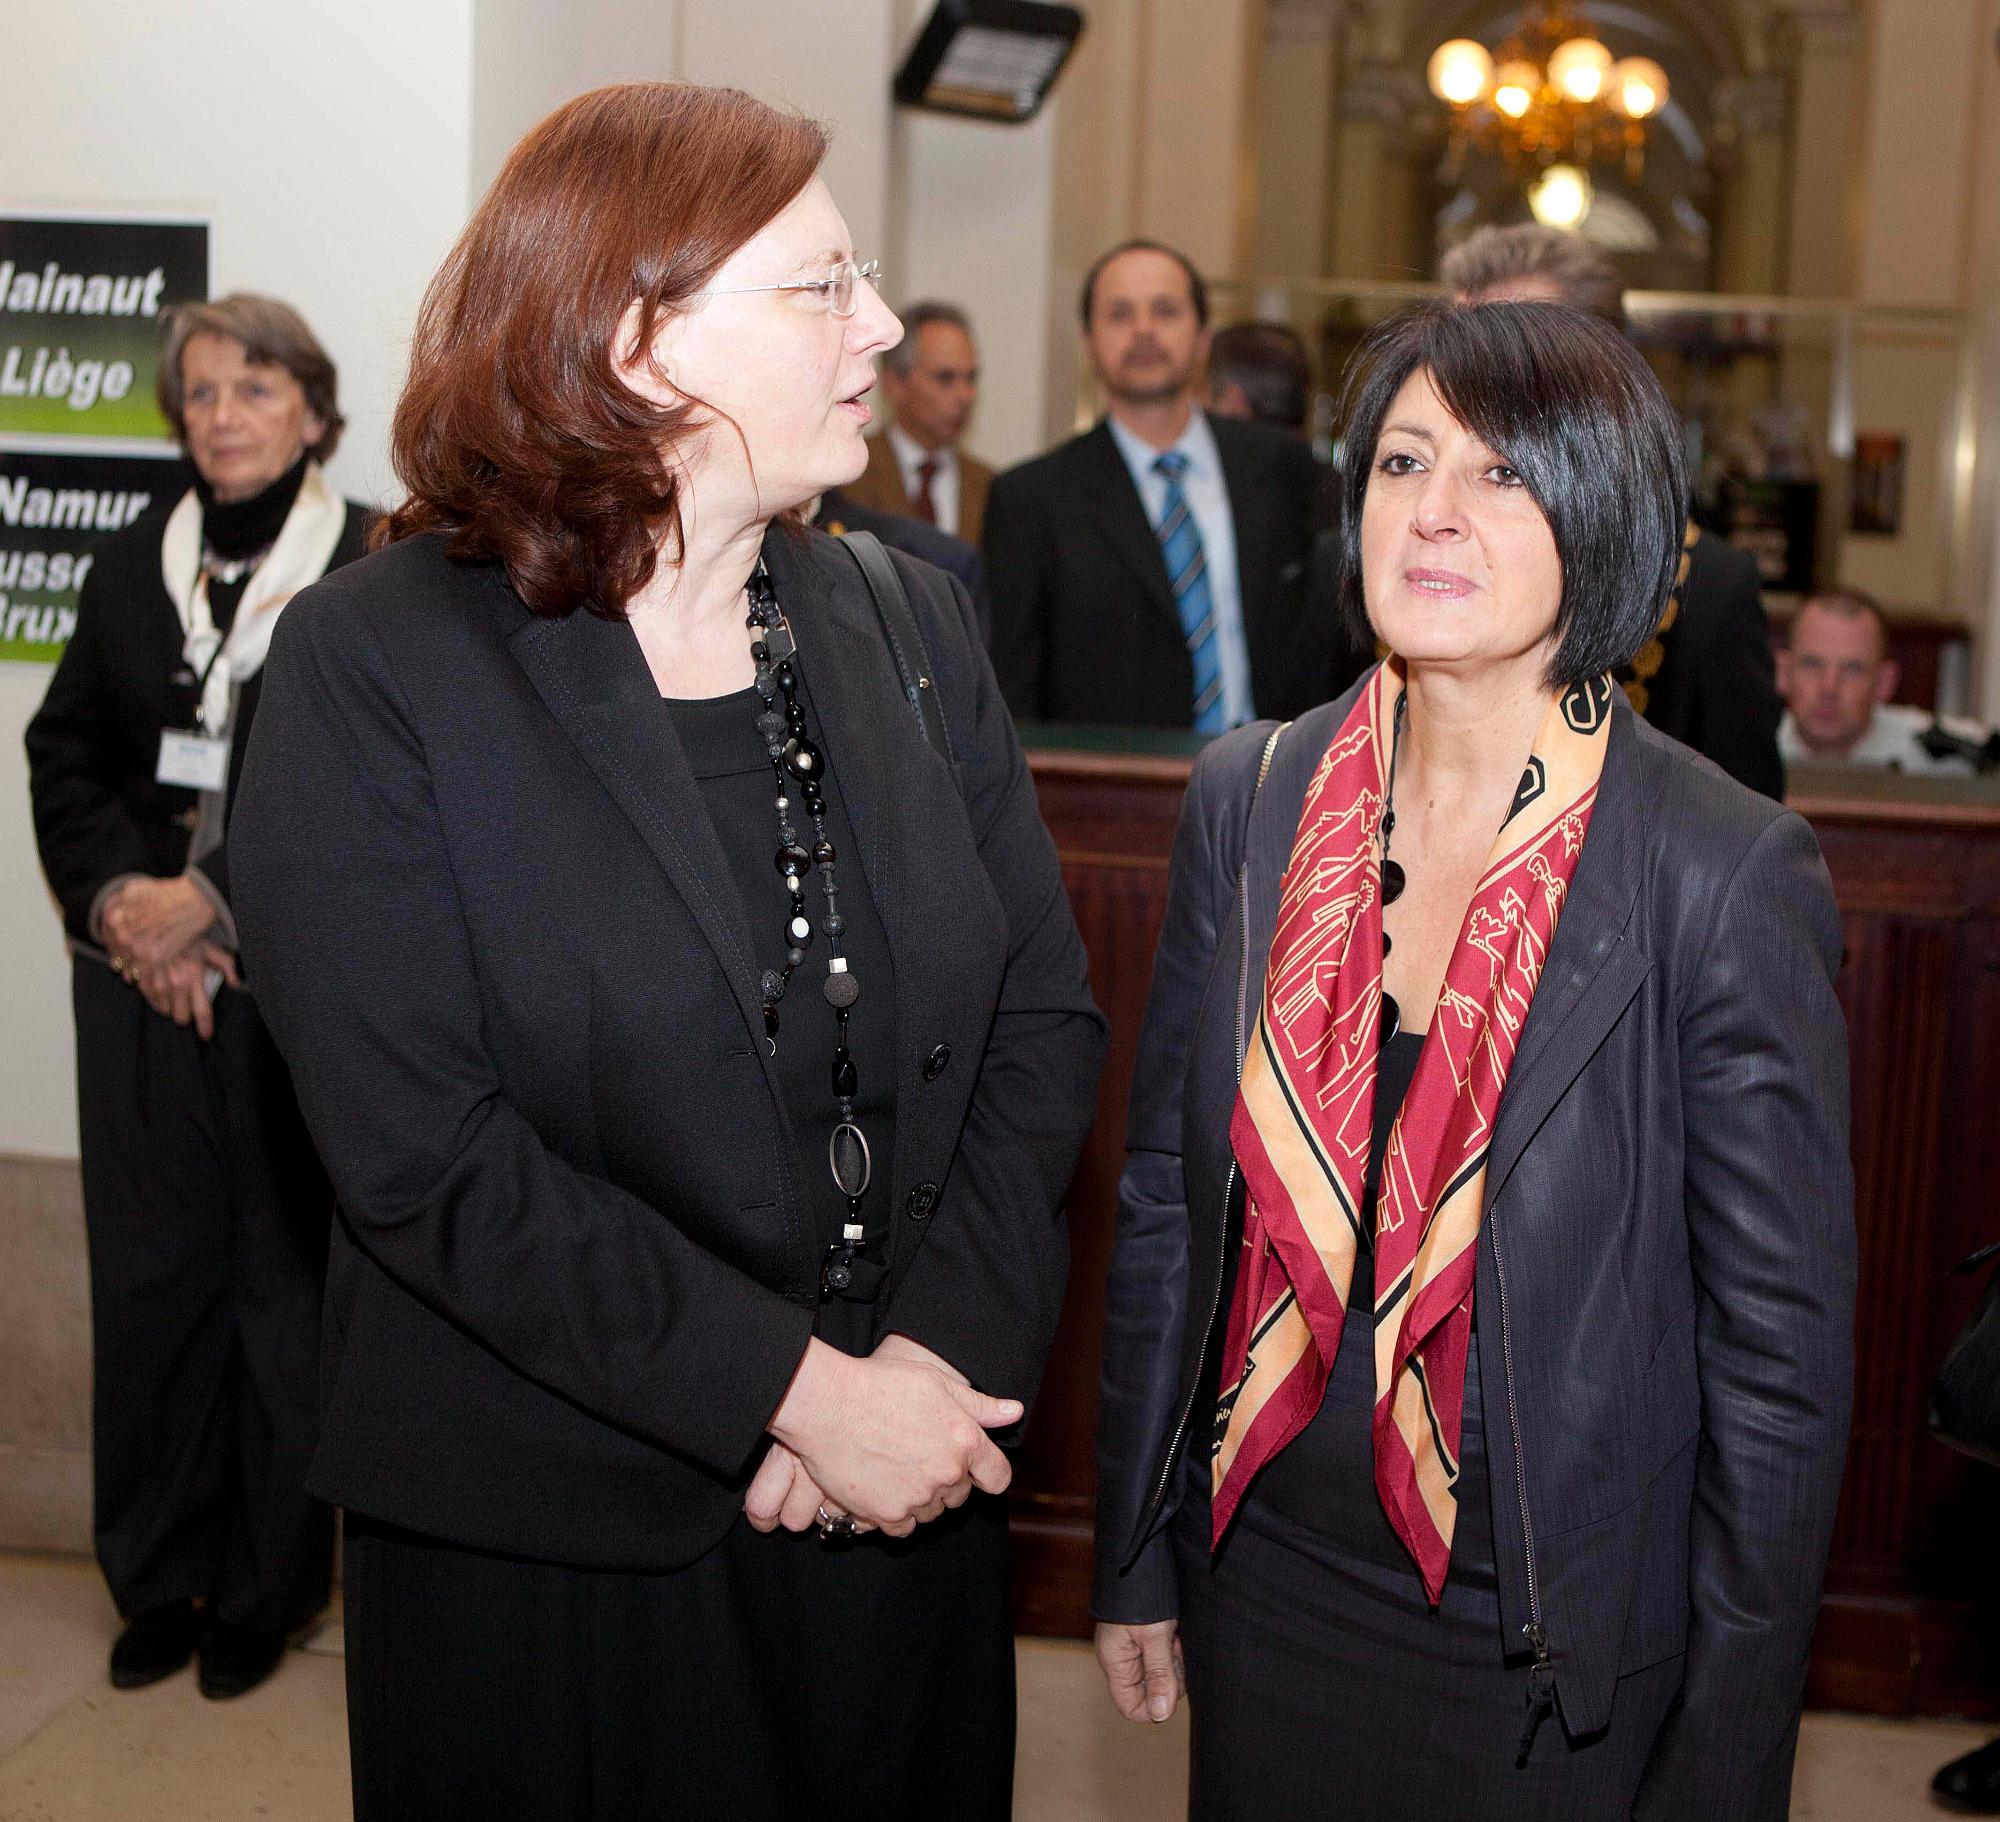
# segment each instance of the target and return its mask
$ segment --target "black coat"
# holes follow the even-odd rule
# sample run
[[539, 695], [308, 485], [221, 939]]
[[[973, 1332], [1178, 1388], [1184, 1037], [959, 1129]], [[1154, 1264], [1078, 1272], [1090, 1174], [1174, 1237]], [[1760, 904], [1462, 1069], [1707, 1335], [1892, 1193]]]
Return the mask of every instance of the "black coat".
[[1664, 654], [1658, 671], [1647, 681], [1646, 721], [1710, 759], [1737, 780], [1767, 797], [1782, 801], [1786, 778], [1776, 739], [1783, 712], [1755, 558], [1705, 529], [1694, 544], [1674, 623], [1662, 636]]
[[978, 546], [919, 519], [869, 506], [836, 489], [824, 496], [817, 521], [821, 528], [836, 536], [845, 531], [868, 531], [890, 547], [900, 549], [955, 577], [964, 587], [973, 607], [982, 644], [990, 636], [990, 599], [983, 556]]
[[[537, 619], [491, 566], [455, 566], [430, 535], [395, 544], [300, 598], [279, 627], [237, 812], [237, 915], [264, 1009], [339, 1197], [325, 1335], [323, 1441], [310, 1484], [327, 1501], [463, 1545], [585, 1566], [668, 1567], [690, 1561], [723, 1534], [812, 1327], [819, 1260], [800, 1178], [824, 1136], [792, 1133], [766, 1051], [746, 907], [630, 626], [585, 614]], [[894, 958], [900, 1034], [888, 1320], [998, 1395], [1033, 1397], [1061, 1302], [1067, 1253], [1060, 1203], [1090, 1118], [1104, 1035], [1051, 840], [961, 590], [926, 565], [895, 556], [925, 632], [956, 761], [933, 752], [900, 694], [879, 623], [854, 564], [819, 533], [772, 534], [766, 547]]]
[[[1193, 668], [1158, 539], [1107, 423], [995, 479], [984, 520], [984, 545], [992, 594], [994, 664], [1009, 705], [1022, 720], [1188, 728], [1192, 722]], [[1332, 627], [1306, 615], [1305, 579], [1322, 472], [1301, 440], [1266, 426], [1210, 417], [1231, 505], [1253, 696], [1258, 713], [1289, 717], [1327, 699], [1335, 652]]]
[[[1619, 701], [1589, 834], [1496, 1118], [1474, 1303], [1505, 1643], [1518, 1650], [1531, 1615], [1545, 1624], [1562, 1717], [1573, 1735], [1607, 1725], [1616, 1677], [1686, 1652], [1684, 1699], [1657, 1742], [1638, 1815], [1667, 1822], [1783, 1822], [1806, 1661], [1842, 1468], [1850, 1400], [1855, 1263], [1844, 1026], [1833, 988], [1842, 931], [1811, 828], [1645, 726]], [[1238, 1075], [1238, 1021], [1254, 1019], [1283, 877], [1309, 780], [1353, 693], [1292, 726], [1251, 808], [1268, 723], [1224, 736], [1197, 761], [1177, 838], [1169, 900], [1135, 1078], [1116, 1248], [1107, 1291], [1093, 1606], [1106, 1619], [1154, 1621], [1177, 1611], [1166, 1529], [1204, 1348], [1220, 1345], [1230, 1122]]]
[[[105, 883], [123, 874], [176, 875], [185, 866], [197, 793], [155, 782], [161, 732], [192, 728], [198, 692], [182, 656], [184, 634], [160, 569], [163, 535], [178, 495], [100, 543], [79, 597], [76, 627], [26, 734], [33, 818], [42, 864], [71, 938], [89, 943], [88, 912]], [[231, 806], [263, 683], [259, 671], [240, 690], [232, 733], [229, 780]], [[369, 524], [368, 510], [352, 501], [329, 570], [361, 556]], [[229, 840], [202, 858], [201, 871], [227, 902], [230, 895]]]

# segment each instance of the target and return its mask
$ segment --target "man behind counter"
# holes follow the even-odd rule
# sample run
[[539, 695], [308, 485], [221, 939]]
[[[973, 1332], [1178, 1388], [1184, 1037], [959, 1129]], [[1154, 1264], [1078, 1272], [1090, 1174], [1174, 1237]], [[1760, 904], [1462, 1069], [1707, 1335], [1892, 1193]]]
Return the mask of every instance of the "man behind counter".
[[[1891, 702], [1899, 680], [1899, 665], [1888, 656], [1886, 618], [1875, 599], [1859, 590], [1834, 589], [1808, 597], [1794, 619], [1788, 648], [1778, 655], [1778, 679], [1787, 707], [1778, 738], [1785, 761], [1876, 766], [1913, 773], [1969, 774], [1972, 761], [1959, 754], [1934, 755], [1922, 742], [1935, 720], [1925, 709]], [[1969, 724], [1946, 722], [1946, 730], [1975, 744], [1986, 732]]]

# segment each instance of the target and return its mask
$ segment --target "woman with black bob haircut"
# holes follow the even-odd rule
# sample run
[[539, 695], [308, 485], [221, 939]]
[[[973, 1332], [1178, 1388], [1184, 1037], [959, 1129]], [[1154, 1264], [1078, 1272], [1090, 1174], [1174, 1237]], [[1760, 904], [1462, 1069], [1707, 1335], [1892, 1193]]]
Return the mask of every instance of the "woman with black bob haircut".
[[1342, 697], [1290, 724], [1243, 727], [1203, 751], [1184, 808], [1135, 1085], [1106, 1327], [1095, 1594], [1099, 1655], [1120, 1709], [1155, 1722], [1192, 1700], [1192, 1814], [1781, 1821], [1848, 1417], [1854, 1260], [1844, 1032], [1832, 985], [1842, 941], [1827, 876], [1808, 825], [1640, 722], [1608, 675], [1651, 636], [1675, 575], [1686, 493], [1679, 424], [1644, 360], [1609, 328], [1566, 306], [1531, 303], [1417, 309], [1380, 326], [1359, 354], [1345, 402], [1345, 604], [1390, 654]]

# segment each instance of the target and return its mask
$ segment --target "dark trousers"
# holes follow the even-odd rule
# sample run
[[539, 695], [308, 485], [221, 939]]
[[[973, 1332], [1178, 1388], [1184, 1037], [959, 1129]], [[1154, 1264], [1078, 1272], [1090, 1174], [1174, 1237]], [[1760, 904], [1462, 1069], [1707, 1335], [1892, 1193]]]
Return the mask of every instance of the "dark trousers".
[[869, 1537], [827, 1546], [812, 1534], [759, 1536], [741, 1518], [714, 1548], [686, 1568], [654, 1572], [589, 1570], [475, 1552], [346, 1513], [343, 1610], [356, 1822], [488, 1822], [503, 1816], [546, 1822], [939, 1822], [1005, 1822], [1011, 1811], [1015, 1699], [1003, 1503], [978, 1494], [906, 1541]]
[[331, 1568], [332, 1512], [303, 1490], [316, 1439], [319, 1318], [332, 1200], [276, 1050], [248, 994], [225, 987], [217, 998], [212, 1041], [157, 1014], [104, 964], [81, 956], [74, 963], [82, 1175], [91, 1277], [94, 1376], [95, 1534], [99, 1560], [121, 1614], [130, 1617], [180, 1598], [205, 1599], [221, 1618], [258, 1629], [290, 1629], [325, 1605]]

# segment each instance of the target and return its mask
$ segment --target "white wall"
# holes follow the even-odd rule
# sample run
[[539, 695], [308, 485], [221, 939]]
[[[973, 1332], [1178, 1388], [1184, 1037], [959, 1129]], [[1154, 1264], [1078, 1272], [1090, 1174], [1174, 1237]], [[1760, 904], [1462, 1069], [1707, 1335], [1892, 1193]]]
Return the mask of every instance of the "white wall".
[[[261, 0], [209, 0], [168, 8], [152, 0], [69, 0], [59, 7], [7, 9], [6, 67], [37, 76], [11, 83], [0, 117], [0, 212], [20, 208], [189, 213], [211, 216], [214, 287], [270, 291], [299, 305], [339, 363], [343, 405], [353, 421], [332, 472], [347, 492], [368, 499], [387, 492], [386, 429], [421, 288], [463, 219], [470, 141], [470, 0], [347, 0], [336, 10]], [[72, 1157], [76, 1148], [67, 971], [56, 917], [36, 869], [20, 736], [48, 681], [45, 666], [0, 665], [0, 1072], [0, 1150]]]
[[588, 0], [587, 4], [557, 6], [546, 0], [476, 0], [472, 18], [473, 70], [470, 204], [476, 203], [521, 135], [560, 103], [590, 89], [617, 82], [667, 79], [679, 72], [682, 0]]
[[855, 247], [864, 258], [881, 256], [888, 243], [890, 208], [891, 57], [897, 37], [895, 0], [681, 0], [679, 76], [696, 82], [740, 87], [766, 101], [807, 113], [828, 126], [834, 139], [824, 174], [849, 224]]
[[981, 398], [966, 446], [989, 463], [1006, 467], [1044, 449], [1044, 392], [1051, 333], [1050, 313], [1042, 306], [1051, 289], [1052, 217], [1049, 201], [1054, 174], [1056, 127], [1052, 101], [1035, 121], [1017, 127], [905, 111], [895, 125], [901, 220], [886, 288], [895, 303], [928, 297], [959, 303], [974, 324], [982, 370]]

